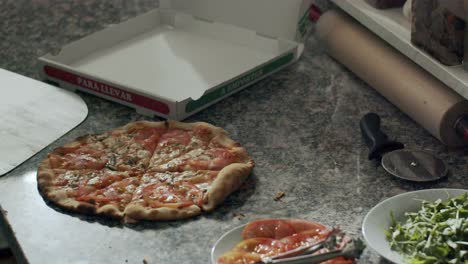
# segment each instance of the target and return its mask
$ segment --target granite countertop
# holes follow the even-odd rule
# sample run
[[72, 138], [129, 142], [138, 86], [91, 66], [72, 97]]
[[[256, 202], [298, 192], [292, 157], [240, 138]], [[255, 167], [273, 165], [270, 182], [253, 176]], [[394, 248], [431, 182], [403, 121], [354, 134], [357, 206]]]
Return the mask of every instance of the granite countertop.
[[[332, 226], [338, 225], [354, 236], [360, 237], [363, 218], [370, 209], [380, 201], [403, 192], [431, 188], [466, 188], [466, 161], [463, 151], [451, 152], [423, 129], [324, 52], [312, 34], [306, 44], [304, 55], [299, 62], [191, 117], [186, 121], [205, 121], [224, 128], [249, 151], [256, 164], [254, 171], [242, 188], [231, 196], [214, 212], [190, 220], [160, 223], [146, 223], [131, 227], [105, 221], [65, 213], [44, 203], [36, 188], [35, 173], [38, 164], [50, 150], [84, 134], [97, 133], [137, 120], [148, 119], [129, 108], [85, 94], [80, 94], [89, 107], [89, 116], [82, 124], [4, 177], [0, 178], [0, 202], [33, 198], [35, 202], [27, 208], [21, 206], [5, 208], [7, 215], [20, 215], [19, 221], [32, 220], [33, 224], [23, 230], [13, 230], [14, 234], [21, 237], [19, 246], [13, 245], [19, 261], [27, 260], [32, 263], [142, 263], [144, 258], [149, 263], [208, 263], [211, 248], [220, 235], [233, 228], [258, 218], [289, 217], [310, 219]], [[72, 0], [68, 1], [50, 0], [5, 0], [0, 2], [0, 67], [33, 78], [38, 78], [37, 57], [81, 37], [155, 7], [158, 2], [151, 0]], [[421, 184], [408, 183], [389, 176], [379, 167], [367, 160], [367, 150], [361, 139], [358, 123], [362, 115], [370, 111], [379, 113], [383, 119], [383, 128], [390, 135], [412, 148], [425, 150], [440, 156], [449, 164], [451, 172], [448, 178], [435, 183]], [[366, 249], [360, 263], [385, 263], [376, 254]], [[8, 192], [8, 187], [17, 182], [19, 177], [25, 183], [21, 192]], [[274, 201], [275, 194], [281, 191], [287, 194], [281, 201]]]

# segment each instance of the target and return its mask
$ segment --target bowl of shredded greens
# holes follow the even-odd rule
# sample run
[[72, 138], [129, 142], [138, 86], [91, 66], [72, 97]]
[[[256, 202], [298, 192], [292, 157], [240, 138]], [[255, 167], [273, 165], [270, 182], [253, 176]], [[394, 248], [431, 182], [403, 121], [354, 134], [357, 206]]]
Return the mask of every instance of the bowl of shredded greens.
[[456, 189], [430, 189], [400, 194], [385, 200], [377, 205], [369, 211], [364, 220], [362, 228], [364, 238], [368, 246], [385, 258], [396, 263], [425, 264], [468, 264], [468, 190]]

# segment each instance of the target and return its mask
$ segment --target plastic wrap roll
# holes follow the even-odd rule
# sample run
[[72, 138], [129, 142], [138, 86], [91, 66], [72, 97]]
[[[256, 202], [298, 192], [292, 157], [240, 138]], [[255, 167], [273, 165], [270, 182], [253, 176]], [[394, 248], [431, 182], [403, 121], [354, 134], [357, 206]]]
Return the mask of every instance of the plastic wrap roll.
[[425, 128], [434, 136], [448, 146], [455, 147], [468, 145], [462, 138], [456, 134], [455, 124], [460, 116], [468, 114], [468, 102], [441, 82], [414, 63], [368, 30], [353, 19], [340, 11], [332, 10], [322, 15], [317, 24], [317, 36], [332, 57], [341, 63], [374, 88], [400, 109]]

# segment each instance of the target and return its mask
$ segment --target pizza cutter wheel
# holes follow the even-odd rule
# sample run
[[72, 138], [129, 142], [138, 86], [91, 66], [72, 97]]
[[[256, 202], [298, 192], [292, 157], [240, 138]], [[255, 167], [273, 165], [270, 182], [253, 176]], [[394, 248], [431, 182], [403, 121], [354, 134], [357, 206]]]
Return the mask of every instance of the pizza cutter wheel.
[[380, 130], [380, 117], [374, 113], [368, 113], [360, 120], [360, 126], [363, 137], [370, 150], [369, 156], [369, 160], [374, 160], [381, 161], [383, 168], [389, 173], [394, 176], [405, 180], [417, 182], [426, 182], [438, 180], [448, 175], [448, 166], [444, 161], [427, 152], [422, 151], [405, 149], [402, 143], [388, 140], [388, 136]]

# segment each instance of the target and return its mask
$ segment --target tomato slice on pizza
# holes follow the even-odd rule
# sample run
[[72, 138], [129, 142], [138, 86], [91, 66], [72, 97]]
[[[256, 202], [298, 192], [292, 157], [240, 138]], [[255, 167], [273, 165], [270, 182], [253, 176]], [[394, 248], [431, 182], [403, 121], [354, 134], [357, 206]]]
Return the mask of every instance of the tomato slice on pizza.
[[168, 129], [162, 136], [158, 144], [159, 147], [162, 148], [170, 146], [182, 145], [183, 146], [188, 146], [192, 139], [192, 135], [191, 135], [190, 131], [181, 129]]
[[186, 170], [220, 170], [229, 165], [237, 162], [241, 159], [238, 154], [234, 150], [223, 148], [217, 148], [213, 149], [209, 149], [198, 156], [191, 158], [187, 159], [182, 165], [181, 163], [182, 168]]
[[54, 169], [81, 170], [91, 169], [89, 170], [100, 170], [105, 168], [107, 162], [107, 158], [105, 156], [105, 151], [92, 146], [93, 145], [87, 145], [83, 143], [76, 146], [70, 147], [64, 147], [58, 148], [48, 155], [49, 168]]
[[189, 131], [178, 129], [169, 129], [166, 133], [162, 135], [156, 147], [155, 152], [150, 162], [148, 169], [150, 171], [166, 171], [163, 165], [171, 160], [176, 158], [193, 149], [189, 144], [191, 141], [191, 135]]
[[295, 234], [294, 228], [286, 221], [279, 219], [263, 219], [261, 220], [254, 221], [248, 224], [243, 230], [242, 235], [243, 239], [258, 238], [265, 238], [280, 239]]
[[215, 180], [219, 173], [219, 171], [211, 171], [200, 170], [200, 171], [191, 172], [193, 171], [187, 171], [181, 172], [176, 174], [174, 178], [174, 182], [184, 181], [190, 183], [194, 185], [198, 188], [205, 192], [210, 188], [213, 181]]
[[93, 170], [77, 170], [73, 171], [69, 170], [52, 170], [55, 176], [51, 183], [52, 186], [68, 188], [73, 189], [80, 187], [87, 187], [96, 189], [100, 189], [106, 187], [114, 182], [119, 181], [130, 176], [125, 172], [116, 172], [108, 170], [103, 170], [99, 171]]
[[115, 182], [102, 189], [98, 189], [92, 192], [86, 193], [78, 193], [75, 200], [94, 204], [100, 206], [111, 203], [119, 204], [120, 207], [126, 205], [132, 200], [133, 194], [135, 190], [139, 184], [139, 179], [134, 177], [126, 178], [120, 181]]
[[213, 149], [195, 149], [177, 158], [173, 159], [166, 163], [159, 166], [156, 170], [163, 171], [193, 171], [206, 170], [217, 171], [221, 170], [227, 166], [234, 163], [247, 162], [246, 154], [243, 149], [235, 148], [236, 149], [218, 148]]
[[76, 198], [87, 195], [97, 190], [103, 189], [110, 185], [114, 183], [122, 180], [129, 177], [128, 173], [122, 172], [117, 173], [112, 171], [106, 171], [83, 171], [79, 172], [76, 178], [74, 173], [67, 172], [61, 176], [57, 177], [57, 179], [64, 179], [59, 182], [64, 184], [63, 186], [67, 188], [68, 195]]
[[148, 170], [151, 171], [177, 171], [177, 168], [170, 168], [175, 164], [171, 161], [180, 157], [192, 151], [202, 151], [209, 145], [209, 136], [202, 134], [198, 134], [191, 131], [180, 129], [169, 129], [161, 138], [156, 148], [155, 153], [152, 158]]
[[132, 134], [132, 140], [140, 145], [145, 149], [151, 153], [153, 153], [162, 135], [166, 132], [166, 128], [154, 127], [142, 127], [140, 128], [134, 128], [134, 130]]
[[141, 172], [146, 170], [152, 157], [158, 141], [159, 141], [161, 136], [166, 132], [166, 128], [161, 124], [153, 124], [149, 122], [145, 122], [141, 121], [130, 124], [114, 131], [102, 142], [107, 148], [107, 162], [106, 167], [109, 169], [119, 171], [131, 171], [135, 173]]
[[195, 186], [187, 182], [179, 182], [175, 184], [169, 184], [161, 182], [162, 183], [154, 183], [143, 187], [139, 193], [137, 194], [137, 198], [142, 199], [145, 203], [145, 205], [154, 208], [166, 207], [171, 208], [180, 208], [187, 207], [193, 205], [201, 205], [203, 195], [202, 191]]
[[207, 191], [210, 187], [212, 182], [214, 181], [217, 176], [219, 172], [217, 171], [184, 171], [182, 172], [149, 172], [143, 175], [141, 179], [142, 184], [146, 184], [157, 183], [163, 182], [169, 184], [174, 184], [178, 182], [186, 182], [191, 184], [203, 191]]

